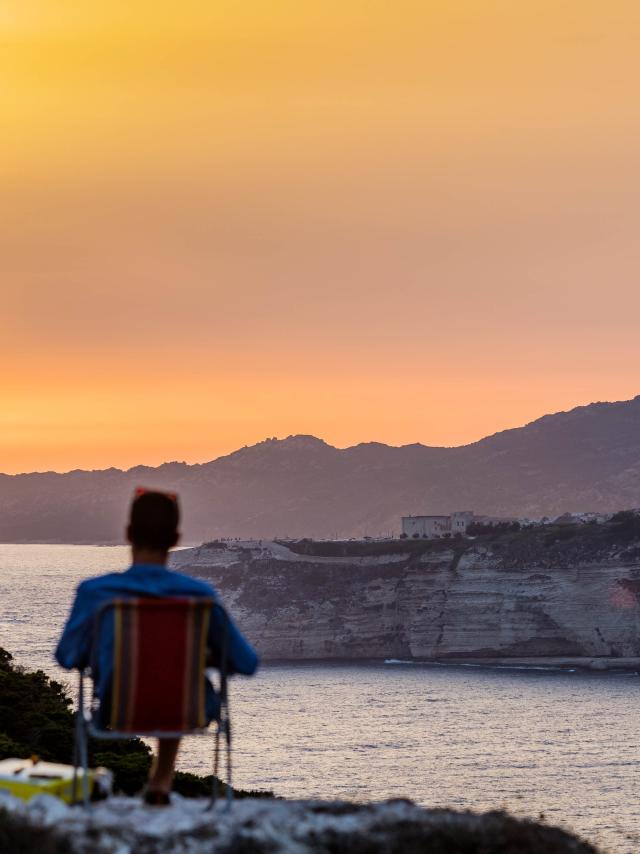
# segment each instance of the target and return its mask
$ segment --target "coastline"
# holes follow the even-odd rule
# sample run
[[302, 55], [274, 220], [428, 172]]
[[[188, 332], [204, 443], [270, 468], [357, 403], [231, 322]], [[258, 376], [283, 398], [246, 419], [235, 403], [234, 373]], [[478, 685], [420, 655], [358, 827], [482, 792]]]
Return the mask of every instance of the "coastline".
[[609, 656], [597, 657], [575, 657], [554, 656], [550, 657], [520, 658], [450, 658], [436, 662], [441, 665], [454, 664], [461, 666], [471, 666], [533, 670], [563, 671], [567, 672], [578, 671], [588, 673], [634, 673], [640, 670], [640, 657], [613, 657]]
[[438, 667], [516, 670], [528, 672], [576, 673], [600, 675], [609, 674], [633, 674], [640, 673], [640, 658], [586, 657], [493, 658], [456, 657], [436, 659], [400, 659], [391, 657], [386, 659], [374, 658], [277, 658], [262, 660], [261, 667], [270, 667], [286, 666], [295, 667], [332, 666], [338, 667], [363, 666], [403, 666]]

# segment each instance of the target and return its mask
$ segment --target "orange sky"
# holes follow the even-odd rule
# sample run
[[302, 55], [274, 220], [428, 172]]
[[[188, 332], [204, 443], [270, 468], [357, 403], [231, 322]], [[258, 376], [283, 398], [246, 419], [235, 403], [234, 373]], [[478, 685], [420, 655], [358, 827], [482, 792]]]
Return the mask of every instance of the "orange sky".
[[74, 0], [8, 0], [0, 6], [0, 470], [7, 472], [207, 459], [268, 436], [309, 431], [341, 446], [365, 440], [457, 444], [590, 400], [627, 398], [640, 393], [638, 319], [640, 304], [637, 207], [640, 178], [640, 5], [634, 0], [520, 0], [280, 2], [276, 0], [149, 0], [78, 3]]

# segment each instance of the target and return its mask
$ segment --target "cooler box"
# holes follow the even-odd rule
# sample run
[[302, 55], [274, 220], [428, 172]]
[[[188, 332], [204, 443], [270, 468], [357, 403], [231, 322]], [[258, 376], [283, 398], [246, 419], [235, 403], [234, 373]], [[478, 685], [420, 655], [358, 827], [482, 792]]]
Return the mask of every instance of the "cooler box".
[[[73, 801], [73, 766], [28, 759], [5, 759], [0, 762], [0, 791], [6, 791], [20, 799], [27, 800], [38, 794], [47, 794], [55, 796], [68, 803]], [[89, 793], [93, 791], [96, 779], [111, 775], [103, 769], [88, 770]], [[77, 797], [81, 799], [83, 770], [78, 768]], [[107, 782], [101, 779], [101, 783]]]

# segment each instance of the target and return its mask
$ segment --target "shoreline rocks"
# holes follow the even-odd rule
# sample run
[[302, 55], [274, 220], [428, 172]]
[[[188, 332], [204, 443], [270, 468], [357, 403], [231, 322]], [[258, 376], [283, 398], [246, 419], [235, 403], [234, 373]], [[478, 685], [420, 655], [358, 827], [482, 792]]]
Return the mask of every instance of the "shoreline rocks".
[[[322, 854], [420, 854], [429, 850], [441, 854], [544, 854], [597, 854], [597, 849], [566, 831], [532, 821], [516, 819], [501, 811], [483, 814], [423, 809], [404, 799], [367, 805], [336, 801], [299, 801], [248, 799], [234, 803], [230, 812], [222, 802], [211, 811], [207, 800], [189, 800], [173, 795], [170, 808], [146, 807], [136, 798], [117, 797], [89, 808], [69, 807], [51, 796], [41, 795], [26, 803], [0, 793], [0, 841], [13, 826], [14, 837], [26, 842], [30, 830], [38, 840], [39, 850], [59, 854], [170, 854]], [[42, 831], [47, 827], [51, 832], [48, 842]]]

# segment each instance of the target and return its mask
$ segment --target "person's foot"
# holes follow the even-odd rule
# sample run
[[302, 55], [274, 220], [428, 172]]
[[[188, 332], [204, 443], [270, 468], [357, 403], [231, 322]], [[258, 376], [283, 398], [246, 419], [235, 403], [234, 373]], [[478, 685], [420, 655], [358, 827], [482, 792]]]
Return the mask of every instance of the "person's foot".
[[170, 806], [170, 797], [168, 793], [161, 791], [151, 790], [147, 790], [144, 794], [143, 800], [146, 805], [157, 806]]

